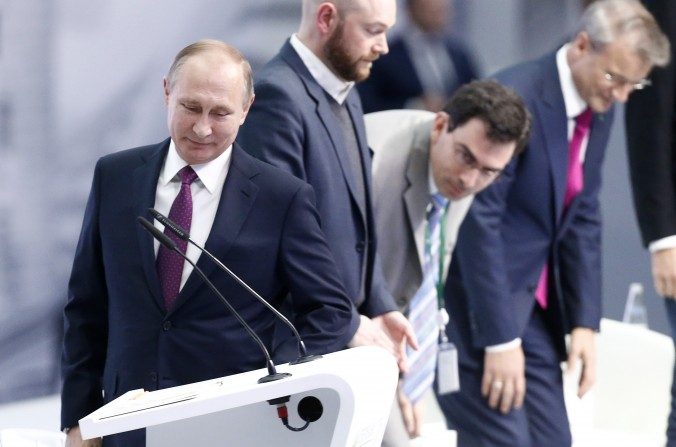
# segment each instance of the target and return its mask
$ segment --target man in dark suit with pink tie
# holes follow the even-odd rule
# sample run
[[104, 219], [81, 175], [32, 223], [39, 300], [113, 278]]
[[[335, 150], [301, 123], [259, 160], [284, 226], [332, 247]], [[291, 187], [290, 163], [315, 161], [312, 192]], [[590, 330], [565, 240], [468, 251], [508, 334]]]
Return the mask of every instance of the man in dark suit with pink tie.
[[[578, 395], [583, 395], [595, 382], [594, 332], [598, 330], [601, 313], [601, 220], [598, 197], [601, 184], [601, 171], [616, 102], [625, 102], [634, 89], [642, 88], [653, 66], [665, 63], [666, 39], [650, 14], [635, 0], [599, 0], [585, 10], [574, 38], [553, 54], [506, 69], [494, 76], [500, 82], [513, 88], [522, 96], [534, 119], [528, 149], [511, 162], [497, 181], [477, 196], [461, 228], [446, 287], [446, 301], [451, 319], [447, 332], [459, 349], [461, 392], [438, 397], [450, 426], [459, 430], [459, 446], [571, 446], [571, 436], [564, 402], [560, 361], [567, 360], [569, 370], [582, 361]], [[570, 346], [565, 345], [564, 335], [570, 334]]]

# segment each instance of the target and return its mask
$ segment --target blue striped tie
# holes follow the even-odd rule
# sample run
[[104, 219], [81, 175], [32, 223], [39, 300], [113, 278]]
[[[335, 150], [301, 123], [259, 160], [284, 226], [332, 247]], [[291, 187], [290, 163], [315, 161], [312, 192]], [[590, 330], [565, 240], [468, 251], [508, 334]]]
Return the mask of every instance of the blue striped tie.
[[418, 352], [408, 349], [409, 371], [403, 378], [403, 390], [412, 403], [416, 403], [431, 386], [434, 380], [437, 357], [439, 328], [437, 322], [438, 306], [437, 285], [439, 278], [440, 236], [440, 221], [448, 200], [438, 193], [433, 195], [428, 209], [423, 272], [423, 279], [420, 287], [410, 302], [409, 313], [409, 320], [415, 332], [419, 346]]

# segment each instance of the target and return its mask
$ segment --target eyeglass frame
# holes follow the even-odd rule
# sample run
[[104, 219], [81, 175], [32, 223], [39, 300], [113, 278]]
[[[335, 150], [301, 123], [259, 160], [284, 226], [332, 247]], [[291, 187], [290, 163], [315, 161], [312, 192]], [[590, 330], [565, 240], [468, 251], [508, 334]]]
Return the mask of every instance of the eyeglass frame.
[[[637, 81], [633, 81], [628, 79], [622, 75], [613, 72], [607, 69], [602, 69], [604, 80], [612, 84], [617, 87], [625, 86], [628, 85], [632, 87], [632, 90], [642, 90], [652, 85], [652, 81], [648, 78], [644, 78]], [[591, 49], [598, 54], [602, 52], [604, 45], [598, 42], [590, 41]]]
[[633, 90], [642, 90], [652, 85], [651, 79], [645, 78], [641, 79], [637, 81], [632, 81], [628, 79], [621, 75], [612, 72], [608, 70], [604, 70], [604, 79], [609, 82], [617, 86], [624, 86], [628, 85], [632, 87]]
[[483, 166], [480, 164], [475, 155], [469, 148], [464, 145], [453, 145], [453, 155], [456, 161], [465, 169], [477, 170], [479, 174], [482, 183], [493, 181], [498, 178], [503, 171], [503, 169], [497, 170], [489, 167]]

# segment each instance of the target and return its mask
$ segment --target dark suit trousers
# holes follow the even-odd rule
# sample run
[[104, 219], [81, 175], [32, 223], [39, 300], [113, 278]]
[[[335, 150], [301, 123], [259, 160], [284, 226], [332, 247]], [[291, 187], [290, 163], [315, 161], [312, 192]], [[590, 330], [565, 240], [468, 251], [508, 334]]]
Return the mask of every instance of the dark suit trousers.
[[146, 443], [146, 433], [145, 429], [135, 430], [121, 433], [103, 438], [103, 447], [145, 447]]
[[535, 305], [533, 312], [522, 338], [522, 345], [526, 360], [526, 374], [527, 388], [524, 405], [518, 410], [513, 410], [506, 415], [488, 407], [487, 402], [481, 395], [481, 380], [483, 372], [483, 350], [475, 350], [471, 353], [463, 353], [463, 348], [459, 347], [460, 361], [460, 392], [437, 397], [441, 408], [446, 417], [449, 429], [458, 430], [458, 447], [491, 447], [495, 446], [524, 447], [569, 447], [571, 443], [570, 429], [564, 402], [562, 376], [560, 365], [560, 358], [544, 319], [544, 312]]
[[[671, 405], [671, 410], [668, 421], [667, 436], [668, 438], [667, 447], [676, 447], [676, 363], [674, 366], [671, 394], [672, 398]], [[665, 299], [665, 304], [670, 324], [675, 347], [676, 349], [676, 301], [672, 299]]]

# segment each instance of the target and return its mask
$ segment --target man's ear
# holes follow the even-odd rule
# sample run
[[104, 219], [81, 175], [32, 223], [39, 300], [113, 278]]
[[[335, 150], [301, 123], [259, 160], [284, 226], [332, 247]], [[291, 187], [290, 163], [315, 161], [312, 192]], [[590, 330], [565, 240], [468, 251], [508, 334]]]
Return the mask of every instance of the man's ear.
[[583, 55], [592, 50], [592, 44], [588, 34], [586, 31], [580, 31], [576, 36], [571, 45], [573, 52], [574, 57], [579, 57]]
[[442, 132], [447, 132], [451, 126], [451, 119], [449, 114], [445, 112], [441, 111], [436, 113], [430, 136], [432, 144], [435, 144]]
[[243, 116], [240, 122], [240, 126], [244, 124], [246, 117], [247, 116], [251, 106], [253, 103], [256, 95], [252, 95], [247, 104], [246, 103], [243, 109]]
[[170, 92], [169, 83], [166, 77], [164, 77], [163, 80], [163, 87], [164, 95], [165, 105], [168, 105], [169, 103], [169, 98]]
[[324, 2], [317, 7], [316, 20], [316, 26], [321, 36], [326, 36], [331, 35], [338, 24], [339, 20], [339, 16], [337, 8], [335, 4], [328, 2]]

